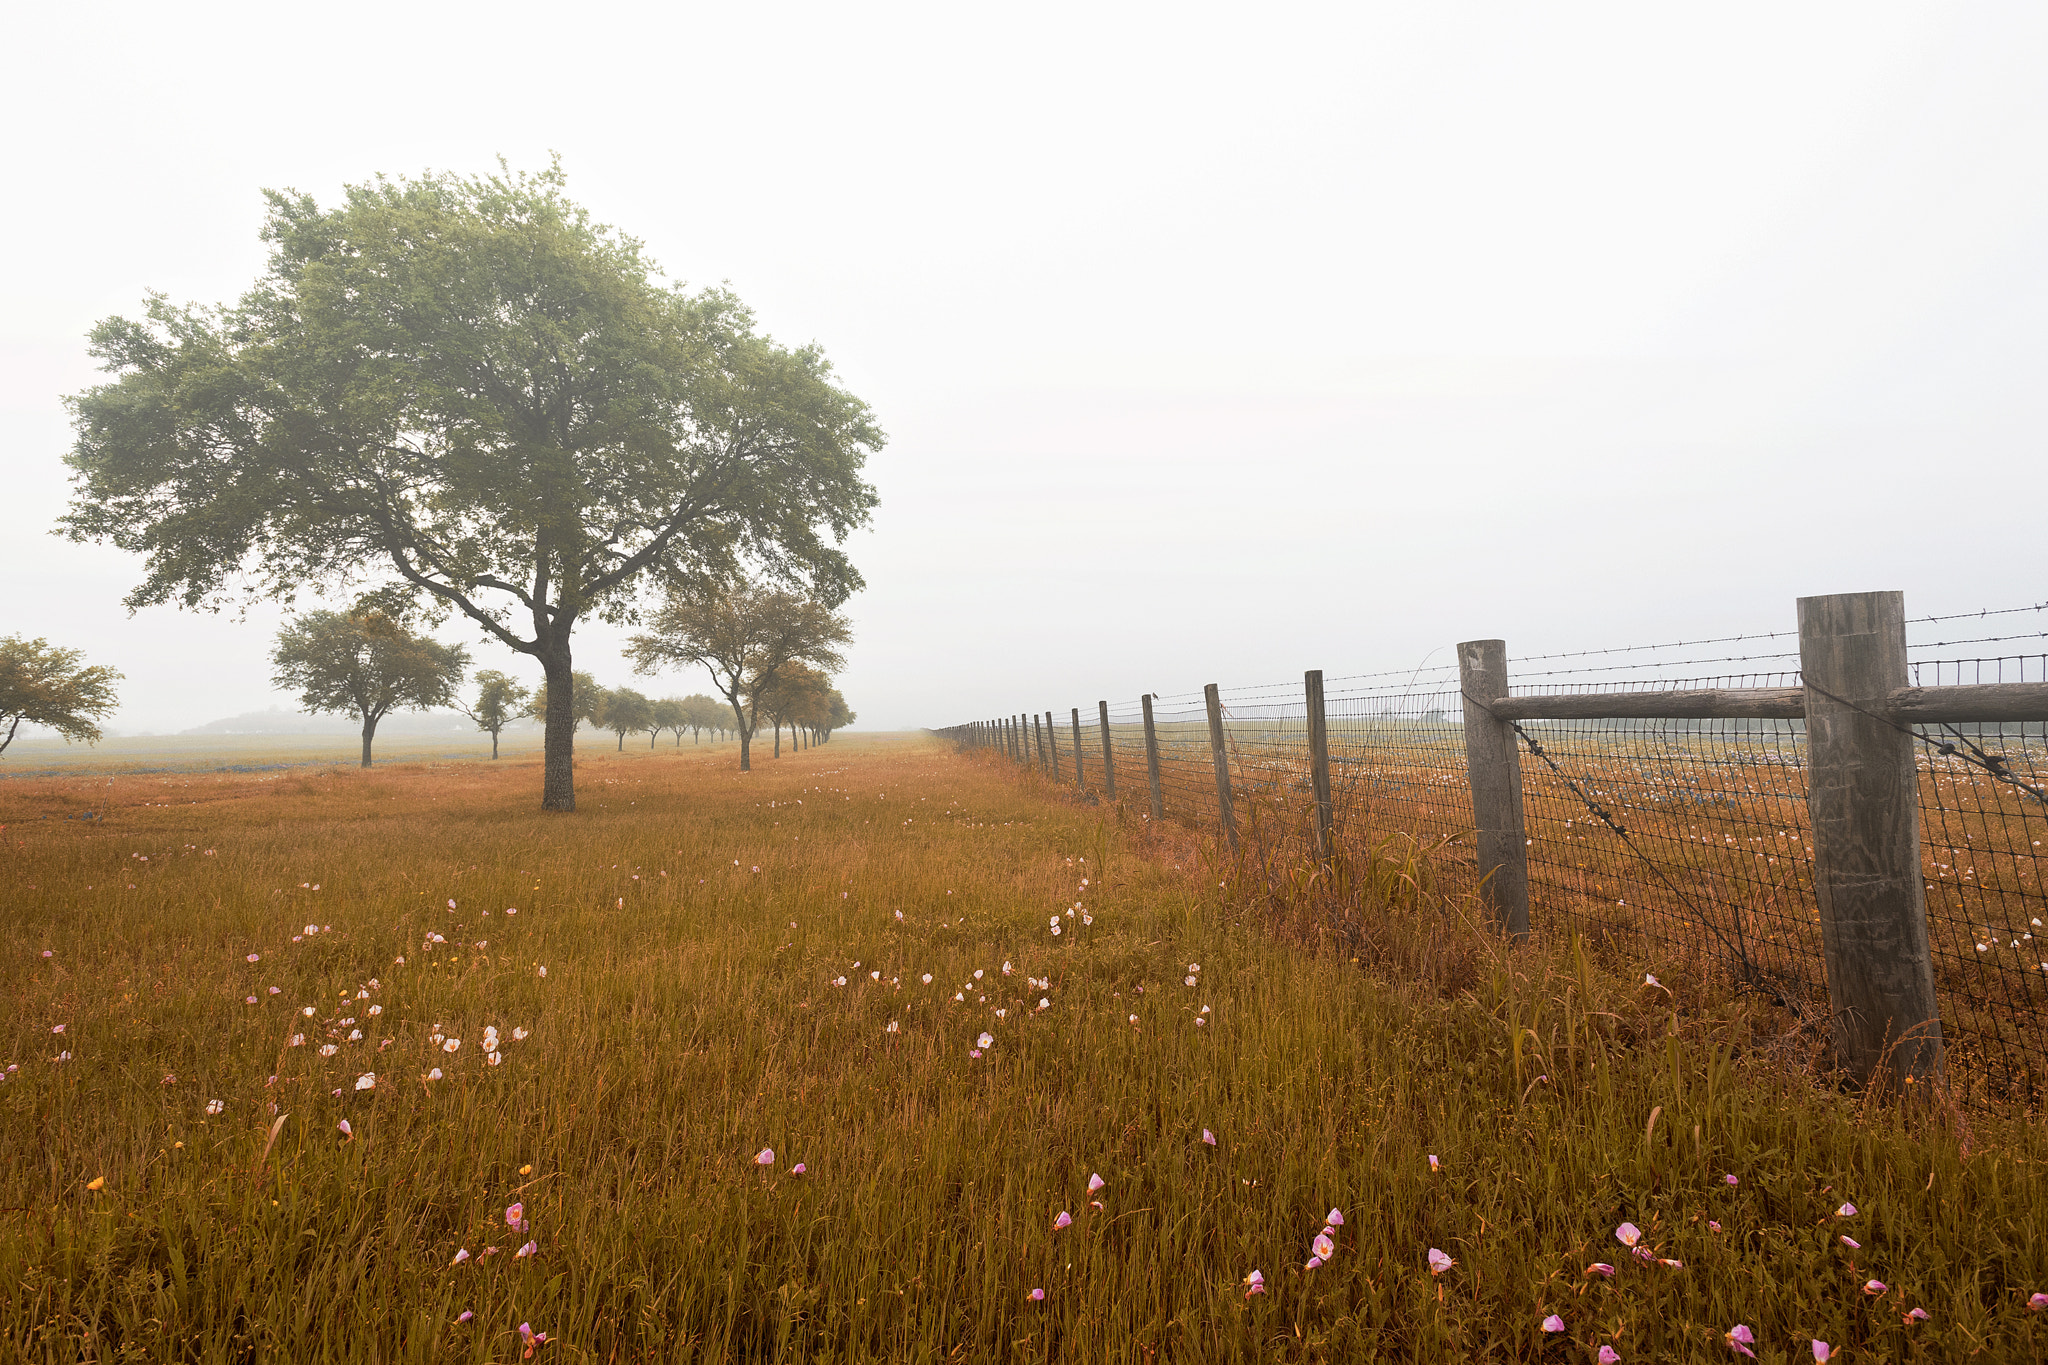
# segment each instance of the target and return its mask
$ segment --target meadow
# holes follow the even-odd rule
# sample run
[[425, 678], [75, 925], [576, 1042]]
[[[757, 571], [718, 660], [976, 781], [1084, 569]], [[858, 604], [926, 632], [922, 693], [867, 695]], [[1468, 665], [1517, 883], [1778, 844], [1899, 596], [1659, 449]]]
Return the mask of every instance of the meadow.
[[1415, 843], [1393, 838], [1333, 868], [1238, 864], [1201, 840], [928, 738], [853, 735], [737, 773], [731, 747], [613, 751], [611, 736], [582, 736], [576, 815], [540, 813], [536, 759], [158, 772], [88, 769], [0, 779], [0, 1350], [25, 1361], [670, 1361], [1815, 1360], [1940, 1359], [2048, 1357], [2048, 1137], [2030, 1114], [1887, 1102], [1833, 1088], [1781, 1016], [1692, 961], [1649, 961], [1566, 937], [1509, 950], [1480, 931], [1466, 892], [1433, 881]]

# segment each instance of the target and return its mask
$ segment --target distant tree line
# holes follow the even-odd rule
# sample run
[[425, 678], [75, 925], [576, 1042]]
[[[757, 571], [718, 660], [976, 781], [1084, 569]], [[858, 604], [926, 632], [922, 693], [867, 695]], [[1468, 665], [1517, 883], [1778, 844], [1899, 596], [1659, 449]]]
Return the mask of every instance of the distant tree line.
[[[705, 665], [724, 700], [703, 694], [655, 699], [630, 686], [605, 687], [583, 670], [571, 671], [567, 708], [574, 723], [614, 733], [621, 752], [627, 736], [646, 734], [653, 749], [663, 733], [701, 743], [704, 734], [739, 740], [741, 770], [750, 770], [752, 741], [763, 722], [772, 729], [774, 755], [780, 758], [785, 728], [794, 746], [822, 743], [856, 718], [825, 670], [842, 662], [840, 649], [852, 636], [843, 616], [795, 592], [734, 577], [675, 593], [650, 618], [651, 631], [632, 637], [630, 656], [643, 675], [675, 662]], [[490, 736], [495, 760], [504, 730], [523, 718], [544, 723], [556, 710], [547, 681], [532, 691], [498, 670], [479, 671], [472, 700], [458, 695], [470, 659], [465, 649], [441, 643], [407, 625], [403, 603], [388, 606], [367, 599], [348, 612], [309, 610], [283, 627], [272, 653], [275, 685], [297, 691], [306, 711], [349, 714], [360, 724], [362, 766], [370, 767], [377, 724], [393, 710], [454, 706]]]

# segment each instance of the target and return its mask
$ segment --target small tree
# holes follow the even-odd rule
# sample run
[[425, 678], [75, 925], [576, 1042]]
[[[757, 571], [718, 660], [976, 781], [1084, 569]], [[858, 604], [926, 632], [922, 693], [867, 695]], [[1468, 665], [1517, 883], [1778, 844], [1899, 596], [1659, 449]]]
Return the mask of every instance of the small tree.
[[0, 724], [6, 727], [0, 739], [0, 754], [10, 745], [22, 721], [55, 729], [67, 739], [94, 743], [102, 736], [98, 723], [111, 713], [117, 704], [113, 683], [124, 675], [108, 666], [82, 666], [83, 654], [77, 650], [49, 646], [44, 638], [0, 637]]
[[682, 703], [688, 716], [688, 723], [693, 735], [693, 743], [700, 742], [701, 731], [709, 729], [722, 738], [729, 714], [719, 701], [702, 694], [693, 694], [684, 699]]
[[633, 689], [621, 687], [607, 691], [599, 721], [601, 727], [618, 734], [618, 748], [622, 752], [624, 735], [647, 729], [651, 723], [653, 704], [645, 695]]
[[823, 727], [822, 742], [829, 742], [832, 733], [836, 730], [852, 724], [858, 717], [847, 705], [843, 697], [837, 689], [833, 689], [830, 693], [827, 717]]
[[473, 707], [457, 703], [458, 707], [492, 738], [492, 760], [499, 758], [499, 739], [501, 730], [523, 714], [531, 692], [497, 670], [482, 670], [475, 676], [479, 689], [477, 700]]
[[392, 709], [425, 709], [453, 704], [469, 658], [466, 650], [414, 634], [385, 613], [372, 609], [343, 614], [316, 609], [284, 627], [272, 655], [275, 685], [298, 690], [307, 711], [355, 714], [361, 723], [361, 767], [372, 767], [372, 744], [377, 724]]
[[830, 690], [829, 677], [805, 664], [793, 663], [783, 670], [754, 700], [754, 709], [770, 718], [774, 726], [774, 756], [780, 758], [781, 728], [786, 724], [790, 727], [794, 745], [797, 730], [824, 715]]
[[700, 581], [671, 592], [665, 604], [649, 617], [650, 632], [632, 637], [628, 651], [638, 672], [651, 675], [665, 665], [694, 663], [706, 667], [732, 711], [741, 748], [741, 771], [750, 771], [750, 745], [758, 720], [751, 702], [773, 687], [782, 671], [799, 662], [832, 669], [843, 662], [838, 649], [852, 639], [847, 620], [820, 601], [735, 577], [724, 582]]
[[687, 717], [680, 700], [672, 697], [658, 700], [652, 703], [652, 713], [650, 719], [650, 748], [654, 748], [659, 732], [670, 731], [675, 734], [678, 748], [682, 731], [688, 728]]

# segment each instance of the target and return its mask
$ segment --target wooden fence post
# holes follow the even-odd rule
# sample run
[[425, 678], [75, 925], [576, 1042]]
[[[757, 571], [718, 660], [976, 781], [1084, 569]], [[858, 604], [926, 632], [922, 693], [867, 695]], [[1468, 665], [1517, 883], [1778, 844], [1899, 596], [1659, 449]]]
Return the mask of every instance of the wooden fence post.
[[1116, 774], [1110, 726], [1110, 720], [1106, 700], [1098, 700], [1100, 740], [1102, 749], [1106, 800], [1113, 802], [1116, 798]]
[[1498, 640], [1479, 640], [1458, 644], [1469, 787], [1472, 794], [1478, 869], [1483, 879], [1482, 894], [1496, 928], [1516, 942], [1525, 942], [1529, 932], [1527, 857], [1519, 756], [1512, 725], [1494, 718], [1489, 704], [1509, 694], [1505, 642]]
[[1029, 730], [1037, 764], [1042, 771], [1046, 765], [1045, 741], [1040, 718], [1035, 712], [1029, 716]]
[[1057, 780], [1059, 768], [1059, 758], [1057, 750], [1057, 731], [1053, 713], [1049, 710], [1045, 715], [1045, 730], [1049, 760], [1048, 775]]
[[1232, 851], [1238, 847], [1238, 835], [1233, 802], [1228, 758], [1218, 686], [1212, 683], [1205, 686], [1204, 692], [1215, 777], [1220, 821], [1227, 842]]
[[1085, 783], [1082, 741], [1078, 707], [1073, 707], [1072, 712], [1072, 731], [1076, 780], [1077, 787], [1085, 791]]
[[1150, 817], [1155, 826], [1163, 821], [1163, 808], [1159, 769], [1159, 758], [1153, 712], [1153, 699], [1151, 694], [1144, 694], [1141, 698], [1144, 737], [1150, 793]]
[[1314, 816], [1313, 835], [1315, 856], [1320, 860], [1328, 859], [1332, 853], [1333, 812], [1322, 670], [1310, 670], [1305, 673], [1305, 696]]
[[1861, 1082], [1886, 1065], [1895, 1082], [1939, 1083], [1944, 1049], [1931, 963], [1919, 831], [1918, 779], [1912, 734], [1886, 718], [1888, 694], [1909, 682], [1902, 592], [1873, 592], [1799, 598], [1798, 613], [1809, 781], [1808, 813], [1815, 847], [1814, 871], [1837, 1059]]

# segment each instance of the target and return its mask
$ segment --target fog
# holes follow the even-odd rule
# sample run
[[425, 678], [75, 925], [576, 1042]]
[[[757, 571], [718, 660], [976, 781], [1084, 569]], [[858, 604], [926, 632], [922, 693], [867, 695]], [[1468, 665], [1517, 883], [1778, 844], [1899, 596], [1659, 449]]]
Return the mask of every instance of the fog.
[[[1, 634], [43, 635], [127, 674], [116, 730], [173, 730], [282, 703], [267, 681], [274, 610], [233, 618], [121, 606], [140, 561], [48, 535], [67, 500], [65, 395], [96, 382], [83, 333], [159, 289], [178, 301], [230, 301], [259, 273], [260, 187], [305, 189], [325, 201], [373, 174], [543, 166], [558, 151], [578, 201], [643, 240], [676, 280], [730, 284], [783, 342], [818, 341], [891, 436], [869, 469], [882, 503], [849, 547], [869, 586], [849, 605], [858, 639], [840, 683], [863, 728], [920, 726], [1160, 692], [1408, 666], [1462, 638], [1505, 636], [1514, 654], [1788, 628], [1801, 594], [1903, 588], [1911, 615], [2041, 602], [2048, 344], [2048, 10], [2038, 4], [1795, 6], [603, 6], [45, 6], [13, 18], [1, 104], [16, 152], [0, 317], [0, 574], [11, 587]], [[576, 664], [612, 685], [630, 680], [615, 628], [581, 629]], [[451, 622], [480, 664], [537, 679], [538, 669]], [[655, 695], [706, 690], [699, 676], [633, 681]]]

